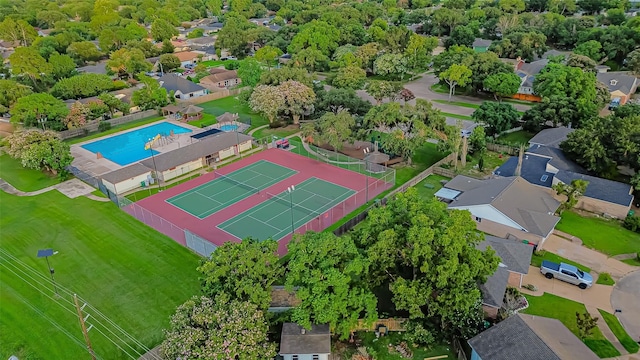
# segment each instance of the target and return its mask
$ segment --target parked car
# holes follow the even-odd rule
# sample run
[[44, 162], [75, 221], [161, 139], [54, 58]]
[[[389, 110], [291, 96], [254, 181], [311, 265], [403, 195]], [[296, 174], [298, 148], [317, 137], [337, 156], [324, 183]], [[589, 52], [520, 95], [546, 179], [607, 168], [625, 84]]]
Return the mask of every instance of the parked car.
[[559, 264], [546, 260], [542, 262], [541, 273], [545, 275], [546, 278], [551, 279], [556, 278], [563, 281], [576, 285], [581, 289], [585, 289], [593, 285], [593, 279], [591, 275], [582, 271], [575, 266], [564, 263]]
[[196, 65], [194, 64], [187, 64], [183, 66], [185, 67], [183, 68], [188, 69], [194, 69]]
[[608, 107], [609, 110], [612, 110], [620, 106], [621, 100], [621, 98], [619, 97], [615, 97], [617, 98], [612, 99]]

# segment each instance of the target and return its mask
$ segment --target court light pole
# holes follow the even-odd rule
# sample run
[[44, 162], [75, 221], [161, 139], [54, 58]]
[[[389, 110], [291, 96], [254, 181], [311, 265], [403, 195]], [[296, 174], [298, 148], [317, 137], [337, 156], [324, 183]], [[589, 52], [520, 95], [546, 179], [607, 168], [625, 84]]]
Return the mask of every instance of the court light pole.
[[292, 238], [293, 238], [295, 228], [294, 227], [294, 220], [293, 207], [293, 203], [292, 194], [295, 189], [294, 185], [289, 186], [291, 187], [287, 187], [287, 190], [289, 194], [290, 200], [290, 206], [291, 220]]
[[153, 139], [151, 138], [149, 138], [148, 142], [150, 151], [151, 151], [152, 160], [154, 167], [155, 176], [158, 183], [159, 192], [163, 190], [162, 189], [160, 185], [160, 181], [158, 175], [155, 159], [155, 158], [152, 146], [153, 146]]
[[47, 263], [48, 268], [53, 285], [55, 294], [59, 297], [59, 295], [55, 280], [54, 275], [55, 270], [50, 266], [50, 261], [49, 263], [48, 257], [58, 254], [58, 251], [54, 251], [53, 249], [45, 249], [41, 250], [38, 250], [37, 255], [38, 258], [45, 258]]
[[366, 199], [365, 203], [369, 202], [368, 201], [369, 196], [368, 195], [368, 185], [369, 187], [368, 181], [368, 177], [367, 173], [368, 169], [368, 162], [366, 159], [367, 156], [369, 152], [369, 148], [368, 147], [364, 149], [363, 148], [364, 155], [365, 153], [363, 160], [364, 160], [365, 168], [365, 177], [366, 181], [365, 194]]

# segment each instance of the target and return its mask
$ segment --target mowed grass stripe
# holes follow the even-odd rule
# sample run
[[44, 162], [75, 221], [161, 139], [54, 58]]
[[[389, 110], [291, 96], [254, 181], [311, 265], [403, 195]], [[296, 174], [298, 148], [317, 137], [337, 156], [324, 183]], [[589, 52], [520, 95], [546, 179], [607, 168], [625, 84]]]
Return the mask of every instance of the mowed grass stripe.
[[[0, 192], [2, 240], [0, 247], [46, 276], [48, 272], [46, 262], [36, 257], [37, 249], [52, 248], [60, 253], [50, 259], [58, 283], [77, 293], [150, 349], [162, 341], [162, 329], [168, 326], [169, 318], [177, 306], [199, 291], [197, 267], [200, 261], [199, 257], [169, 238], [139, 222], [110, 203], [97, 202], [86, 198], [69, 199], [57, 191], [51, 191], [34, 197], [19, 197]], [[15, 353], [23, 354], [20, 359], [75, 359], [86, 358], [86, 352], [23, 302], [21, 296], [73, 335], [81, 335], [76, 317], [48, 299], [4, 267], [0, 267], [0, 303], [0, 355], [6, 358]], [[97, 332], [92, 331], [90, 335], [97, 353], [104, 359], [126, 359], [117, 348]]]

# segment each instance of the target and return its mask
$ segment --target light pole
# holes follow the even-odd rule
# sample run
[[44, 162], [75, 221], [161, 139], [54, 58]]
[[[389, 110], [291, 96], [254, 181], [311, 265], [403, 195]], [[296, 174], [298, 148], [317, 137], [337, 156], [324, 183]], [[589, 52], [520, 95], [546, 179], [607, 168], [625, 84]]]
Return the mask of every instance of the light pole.
[[293, 203], [292, 194], [295, 189], [296, 188], [292, 185], [293, 186], [287, 187], [288, 194], [289, 192], [290, 202], [290, 206], [291, 220], [292, 238], [293, 238], [295, 228], [294, 227], [294, 222]]
[[155, 176], [158, 183], [159, 192], [162, 191], [160, 184], [160, 181], [158, 175], [155, 159], [154, 153], [152, 147], [153, 143], [153, 139], [151, 138], [150, 137], [148, 144], [149, 144], [149, 148], [151, 152], [152, 160], [154, 167]]
[[44, 257], [46, 260], [50, 275], [53, 285], [55, 294], [59, 296], [59, 295], [54, 277], [54, 270], [50, 265], [50, 263], [48, 259], [49, 256], [52, 256], [59, 253], [56, 250], [54, 253], [53, 249], [45, 249], [41, 250], [38, 250], [37, 255], [38, 259]]
[[369, 202], [368, 201], [368, 177], [367, 173], [368, 169], [368, 162], [366, 158], [369, 153], [369, 149], [368, 147], [364, 149], [363, 148], [364, 155], [365, 153], [363, 160], [364, 160], [365, 168], [365, 177], [366, 181], [365, 194], [366, 199], [365, 203]]
[[47, 116], [45, 115], [38, 115], [38, 123], [42, 125], [43, 131], [45, 131], [45, 124], [48, 120]]

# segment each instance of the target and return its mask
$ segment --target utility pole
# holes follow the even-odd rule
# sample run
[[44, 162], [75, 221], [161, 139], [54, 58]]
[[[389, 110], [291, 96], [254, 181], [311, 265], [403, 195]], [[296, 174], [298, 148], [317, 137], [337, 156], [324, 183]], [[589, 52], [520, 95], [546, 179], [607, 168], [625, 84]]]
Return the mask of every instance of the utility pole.
[[84, 306], [80, 307], [77, 296], [77, 294], [74, 294], [74, 301], [77, 311], [81, 327], [88, 350], [93, 360], [97, 360], [91, 344], [90, 339], [87, 332], [91, 329], [92, 325], [87, 329], [85, 324], [85, 320], [89, 317], [89, 313], [84, 319], [82, 310]]

